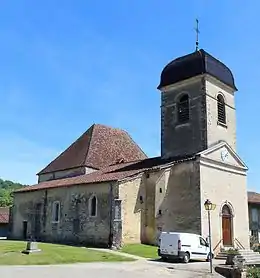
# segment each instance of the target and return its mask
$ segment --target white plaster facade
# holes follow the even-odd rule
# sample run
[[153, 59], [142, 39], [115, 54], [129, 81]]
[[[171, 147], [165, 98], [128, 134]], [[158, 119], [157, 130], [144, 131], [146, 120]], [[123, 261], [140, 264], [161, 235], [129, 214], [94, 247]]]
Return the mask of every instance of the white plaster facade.
[[200, 154], [200, 177], [202, 222], [202, 234], [206, 237], [209, 235], [208, 230], [208, 216], [205, 210], [203, 201], [210, 199], [211, 203], [216, 204], [215, 210], [211, 212], [212, 236], [212, 245], [217, 252], [222, 247], [227, 247], [223, 241], [222, 212], [223, 205], [227, 204], [230, 209], [232, 214], [231, 225], [231, 230], [232, 242], [231, 246], [239, 248], [249, 248], [249, 237], [248, 214], [247, 191], [247, 167], [231, 148], [227, 143], [222, 142], [207, 150], [206, 150]]

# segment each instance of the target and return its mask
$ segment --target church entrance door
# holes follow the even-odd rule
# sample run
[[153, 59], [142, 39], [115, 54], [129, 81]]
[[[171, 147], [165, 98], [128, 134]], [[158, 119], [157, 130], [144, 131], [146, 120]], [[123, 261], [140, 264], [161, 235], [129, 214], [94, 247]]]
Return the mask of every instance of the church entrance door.
[[233, 245], [232, 232], [232, 215], [230, 209], [227, 205], [224, 205], [222, 209], [222, 229], [223, 245], [226, 246], [231, 246]]

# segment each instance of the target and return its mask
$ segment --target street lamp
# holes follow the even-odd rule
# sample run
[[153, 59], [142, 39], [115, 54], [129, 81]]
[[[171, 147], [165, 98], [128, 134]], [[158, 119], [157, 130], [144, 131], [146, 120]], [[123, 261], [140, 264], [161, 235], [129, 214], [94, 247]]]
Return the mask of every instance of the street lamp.
[[209, 199], [207, 199], [204, 204], [205, 210], [207, 210], [208, 214], [208, 218], [209, 234], [209, 241], [210, 253], [209, 257], [210, 265], [210, 272], [213, 273], [212, 258], [212, 252], [211, 235], [211, 226], [210, 211], [214, 210], [216, 206], [216, 205], [212, 203]]

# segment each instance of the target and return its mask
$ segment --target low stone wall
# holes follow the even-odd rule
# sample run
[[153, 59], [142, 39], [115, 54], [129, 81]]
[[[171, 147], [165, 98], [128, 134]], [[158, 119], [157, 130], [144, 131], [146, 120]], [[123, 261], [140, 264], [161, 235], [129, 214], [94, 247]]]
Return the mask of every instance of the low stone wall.
[[246, 271], [241, 271], [240, 269], [236, 268], [232, 267], [234, 266], [218, 265], [220, 266], [216, 266], [215, 269], [216, 272], [224, 277], [229, 278], [246, 278]]

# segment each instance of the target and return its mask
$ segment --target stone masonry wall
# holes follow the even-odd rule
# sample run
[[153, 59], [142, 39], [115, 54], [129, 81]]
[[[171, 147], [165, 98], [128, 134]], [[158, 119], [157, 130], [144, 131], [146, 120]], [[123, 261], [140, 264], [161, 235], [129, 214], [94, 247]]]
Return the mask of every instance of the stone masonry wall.
[[[203, 77], [195, 80], [197, 81], [187, 83], [183, 82], [183, 85], [175, 89], [166, 92], [162, 92], [161, 101], [161, 152], [163, 157], [192, 154], [203, 150], [207, 148], [206, 119], [206, 98], [204, 89], [205, 87], [205, 82]], [[184, 93], [188, 93], [190, 100], [190, 119], [189, 123], [183, 124], [178, 124], [177, 119], [177, 107], [176, 105], [179, 98]]]
[[[234, 93], [231, 89], [224, 87], [222, 83], [214, 81], [214, 79], [210, 81], [208, 79], [206, 82], [206, 93], [207, 121], [207, 135], [208, 141], [207, 143], [209, 147], [214, 144], [220, 140], [226, 141], [232, 148], [232, 149], [236, 151], [236, 119], [235, 100]], [[217, 112], [217, 96], [220, 92], [225, 100], [227, 126], [219, 125], [217, 119], [218, 119]]]
[[[203, 150], [222, 140], [226, 141], [236, 151], [236, 116], [234, 91], [226, 86], [222, 83], [209, 76], [204, 76], [193, 80], [187, 80], [178, 86], [174, 86], [166, 92], [162, 92], [161, 99], [161, 152], [163, 157], [192, 154]], [[184, 93], [188, 93], [190, 100], [190, 121], [185, 124], [178, 124], [177, 119], [177, 102], [179, 97]], [[220, 92], [225, 99], [226, 117], [227, 122], [226, 126], [218, 124], [217, 96]]]
[[163, 229], [163, 227], [162, 220], [163, 220], [162, 216], [165, 212], [163, 208], [166, 195], [168, 184], [171, 172], [171, 168], [167, 168], [166, 170], [161, 170], [160, 175], [157, 180], [155, 188], [155, 225], [155, 240], [154, 244], [158, 243], [159, 238], [160, 234]]
[[145, 195], [144, 204], [143, 217], [144, 221], [142, 221], [142, 241], [143, 243], [152, 244], [156, 244], [157, 242], [157, 236], [158, 236], [156, 223], [157, 205], [156, 185], [159, 178], [160, 178], [164, 171], [162, 170], [155, 170], [157, 171], [147, 173], [145, 180], [144, 178], [145, 186]]
[[122, 244], [131, 243], [140, 243], [142, 231], [141, 230], [142, 225], [142, 221], [144, 221], [142, 212], [144, 208], [144, 203], [139, 199], [145, 200], [145, 189], [143, 181], [144, 177], [139, 177], [119, 184], [119, 198], [122, 202], [121, 201], [122, 233]]
[[[157, 230], [178, 232], [201, 233], [201, 203], [200, 196], [199, 173], [197, 170], [197, 164], [193, 161], [185, 162], [171, 167], [170, 171], [166, 170], [163, 176], [158, 181], [156, 192], [157, 196], [160, 195], [157, 199], [158, 203], [156, 214], [157, 226]], [[162, 188], [162, 192], [160, 192], [160, 188]], [[160, 209], [161, 215], [159, 212]]]
[[[14, 198], [13, 217], [13, 223], [11, 237], [20, 239], [23, 238], [23, 221], [28, 221], [28, 228], [27, 237], [31, 236], [39, 240], [54, 242], [73, 243], [99, 246], [108, 246], [110, 238], [110, 230], [111, 218], [110, 214], [111, 202], [111, 188], [109, 183], [102, 183], [101, 184], [85, 185], [59, 188], [55, 188], [47, 190], [39, 190], [30, 192], [16, 193]], [[60, 220], [57, 224], [52, 221], [52, 206], [54, 201], [59, 201], [61, 207], [60, 216]], [[94, 194], [97, 199], [97, 216], [91, 217], [89, 211], [89, 199]]]

